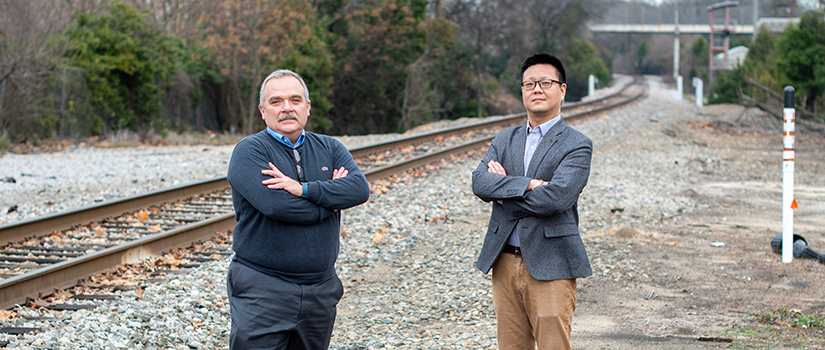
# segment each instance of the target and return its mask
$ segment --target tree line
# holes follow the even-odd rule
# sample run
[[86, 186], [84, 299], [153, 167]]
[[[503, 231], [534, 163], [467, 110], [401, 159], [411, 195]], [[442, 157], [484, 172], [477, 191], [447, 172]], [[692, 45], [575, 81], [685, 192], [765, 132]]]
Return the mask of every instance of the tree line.
[[805, 12], [801, 15], [799, 24], [789, 26], [779, 36], [762, 27], [752, 42], [747, 45], [749, 50], [743, 63], [716, 77], [708, 100], [712, 103], [734, 103], [758, 107], [782, 119], [783, 97], [784, 86], [794, 86], [796, 101], [795, 107], [797, 116], [822, 123], [825, 119], [825, 10]]
[[81, 0], [30, 1], [0, 0], [0, 138], [10, 142], [33, 141], [49, 137], [74, 138], [111, 135], [126, 130], [142, 135], [192, 132], [251, 133], [264, 127], [257, 110], [259, 83], [275, 68], [290, 68], [306, 78], [313, 107], [309, 129], [332, 134], [355, 134], [397, 132], [440, 119], [505, 114], [520, 111], [518, 71], [522, 59], [536, 52], [551, 52], [566, 61], [568, 72], [568, 101], [585, 96], [587, 76], [593, 73], [602, 83], [610, 80], [610, 54], [583, 38], [587, 20], [599, 16], [601, 0], [558, 0], [549, 5], [543, 0]]

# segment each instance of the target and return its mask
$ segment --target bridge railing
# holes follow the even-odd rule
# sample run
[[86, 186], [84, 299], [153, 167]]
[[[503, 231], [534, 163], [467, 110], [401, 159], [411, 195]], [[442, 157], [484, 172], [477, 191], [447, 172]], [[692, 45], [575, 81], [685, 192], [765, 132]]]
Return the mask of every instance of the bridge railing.
[[[589, 24], [588, 27], [592, 32], [605, 33], [675, 33], [677, 26], [674, 24]], [[764, 25], [773, 32], [780, 33], [790, 24], [795, 24], [799, 22], [799, 18], [778, 18], [762, 17], [757, 22], [757, 29]], [[709, 24], [679, 24], [678, 29], [680, 33], [689, 34], [709, 34], [711, 29]], [[737, 34], [754, 34], [754, 25], [733, 25], [731, 32]]]

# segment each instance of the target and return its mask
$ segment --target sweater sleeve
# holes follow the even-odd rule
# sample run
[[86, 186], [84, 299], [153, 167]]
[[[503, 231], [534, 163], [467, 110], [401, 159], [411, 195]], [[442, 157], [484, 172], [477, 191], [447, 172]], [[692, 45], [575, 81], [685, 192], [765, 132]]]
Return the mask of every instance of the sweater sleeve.
[[332, 152], [333, 169], [338, 169], [342, 167], [348, 170], [348, 175], [342, 178], [309, 182], [307, 188], [307, 199], [321, 207], [331, 210], [338, 210], [350, 208], [366, 202], [369, 198], [370, 192], [368, 183], [363, 173], [345, 146], [338, 141], [332, 138], [327, 138]]
[[277, 162], [267, 158], [265, 145], [257, 139], [256, 135], [248, 137], [237, 144], [232, 154], [227, 174], [227, 178], [234, 192], [240, 196], [263, 215], [276, 220], [289, 223], [306, 225], [317, 223], [334, 213], [333, 210], [318, 205], [307, 199], [294, 196], [283, 190], [268, 189], [262, 182], [269, 177], [261, 173], [261, 169], [268, 169], [268, 162], [273, 161], [277, 167], [284, 166], [283, 162]]

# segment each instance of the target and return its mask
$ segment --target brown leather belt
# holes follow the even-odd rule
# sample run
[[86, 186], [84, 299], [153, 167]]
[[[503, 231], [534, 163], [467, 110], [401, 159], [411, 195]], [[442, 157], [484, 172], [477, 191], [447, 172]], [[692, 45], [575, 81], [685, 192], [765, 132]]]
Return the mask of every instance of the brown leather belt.
[[511, 245], [507, 244], [509, 245], [505, 245], [503, 252], [504, 250], [504, 252], [512, 254], [518, 257], [522, 257], [522, 252], [521, 248], [516, 246]]

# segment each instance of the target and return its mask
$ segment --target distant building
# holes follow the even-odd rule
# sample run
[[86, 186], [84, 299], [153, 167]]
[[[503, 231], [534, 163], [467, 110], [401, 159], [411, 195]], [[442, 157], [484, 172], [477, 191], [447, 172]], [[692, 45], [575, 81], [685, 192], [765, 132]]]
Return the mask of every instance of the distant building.
[[[744, 60], [747, 54], [749, 49], [743, 46], [739, 46], [728, 49], [728, 68], [733, 68], [741, 64]], [[724, 57], [724, 52], [720, 52], [715, 57], [715, 61], [714, 66], [721, 67], [725, 64], [723, 63]]]
[[758, 19], [756, 29], [756, 31], [763, 26], [768, 28], [771, 31], [775, 33], [782, 33], [788, 25], [794, 24], [798, 25], [800, 21], [800, 18], [779, 18], [763, 17]]

